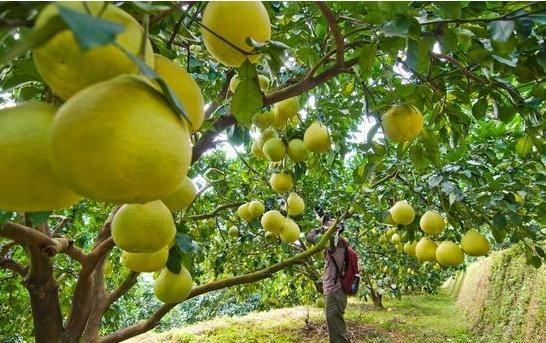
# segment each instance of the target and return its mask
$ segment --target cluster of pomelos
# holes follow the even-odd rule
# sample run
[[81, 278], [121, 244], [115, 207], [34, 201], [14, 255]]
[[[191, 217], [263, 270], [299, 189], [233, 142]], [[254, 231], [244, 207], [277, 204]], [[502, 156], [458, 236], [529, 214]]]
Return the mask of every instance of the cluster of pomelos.
[[[88, 3], [74, 2], [70, 3], [53, 3], [45, 7], [37, 18], [34, 30], [45, 30], [51, 20], [58, 20], [60, 6], [119, 24], [124, 28], [113, 44], [82, 50], [70, 30], [64, 29], [33, 51], [36, 67], [53, 94], [63, 103], [60, 107], [44, 102], [27, 102], [0, 111], [0, 153], [3, 158], [0, 170], [1, 183], [0, 208], [18, 212], [50, 211], [70, 207], [84, 197], [92, 200], [123, 204], [112, 220], [112, 234], [114, 242], [122, 251], [122, 263], [130, 269], [141, 272], [161, 271], [155, 281], [155, 294], [161, 301], [169, 303], [183, 301], [191, 291], [192, 283], [191, 275], [183, 266], [178, 274], [164, 267], [176, 233], [171, 212], [187, 208], [195, 200], [195, 187], [187, 175], [192, 159], [191, 134], [200, 128], [204, 119], [204, 100], [198, 85], [181, 65], [154, 53], [142, 27], [133, 17], [111, 3], [92, 2]], [[270, 38], [271, 29], [267, 12], [261, 3], [214, 3], [207, 4], [203, 17], [203, 40], [210, 53], [219, 61], [230, 66], [238, 66], [247, 58], [253, 62], [260, 56], [243, 54], [211, 33], [209, 29], [246, 51], [254, 49], [245, 42], [248, 37], [263, 43]], [[150, 79], [138, 75], [139, 69], [125, 52], [141, 57], [167, 84], [184, 108], [184, 119], [177, 114], [158, 85]], [[226, 16], [236, 16], [236, 25], [224, 25]]]
[[[490, 250], [490, 245], [487, 239], [475, 229], [468, 230], [461, 239], [460, 246], [452, 241], [445, 240], [438, 244], [430, 237], [441, 234], [445, 229], [447, 224], [444, 218], [437, 211], [429, 210], [424, 213], [420, 218], [419, 225], [422, 231], [429, 236], [422, 237], [419, 241], [406, 242], [403, 246], [403, 251], [412, 256], [416, 256], [419, 261], [437, 262], [443, 266], [456, 266], [464, 263], [464, 254], [471, 256], [483, 256], [488, 254]], [[389, 210], [389, 215], [387, 218], [387, 223], [393, 225], [410, 225], [415, 219], [416, 214], [413, 208], [405, 199], [394, 204]], [[401, 237], [391, 227], [388, 231], [391, 241], [396, 244], [401, 244]]]

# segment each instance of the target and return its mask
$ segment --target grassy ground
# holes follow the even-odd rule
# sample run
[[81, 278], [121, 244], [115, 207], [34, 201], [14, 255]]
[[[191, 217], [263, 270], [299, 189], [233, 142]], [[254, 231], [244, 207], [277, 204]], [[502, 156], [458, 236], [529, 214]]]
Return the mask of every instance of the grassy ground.
[[[387, 300], [384, 305], [390, 310], [377, 310], [371, 305], [351, 300], [345, 316], [352, 342], [375, 342], [379, 343], [400, 342], [454, 342], [463, 343], [475, 341], [466, 330], [463, 319], [449, 296], [441, 294], [432, 296], [428, 295], [416, 295], [403, 297], [402, 300]], [[322, 310], [313, 306], [302, 306], [250, 314], [242, 317], [224, 317], [159, 334], [147, 334], [132, 340], [133, 343], [169, 342], [192, 343], [200, 342], [215, 343], [251, 343], [273, 342], [278, 343], [327, 342], [327, 332]]]

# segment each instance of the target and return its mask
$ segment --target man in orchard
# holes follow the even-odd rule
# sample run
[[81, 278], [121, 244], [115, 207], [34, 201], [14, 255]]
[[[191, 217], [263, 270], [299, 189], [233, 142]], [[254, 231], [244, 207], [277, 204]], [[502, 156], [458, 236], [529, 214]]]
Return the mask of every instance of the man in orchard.
[[[347, 296], [342, 288], [341, 277], [341, 271], [344, 270], [346, 255], [345, 251], [347, 246], [345, 239], [339, 237], [340, 233], [344, 230], [340, 225], [330, 239], [329, 243], [326, 247], [324, 252], [325, 264], [323, 275], [323, 294], [325, 298], [325, 309], [330, 343], [342, 343], [349, 342], [344, 317], [345, 310], [347, 306]], [[307, 241], [314, 244], [317, 240], [317, 236], [323, 233], [334, 224], [335, 218], [329, 213], [322, 215], [322, 227], [317, 228], [309, 232], [306, 236]]]

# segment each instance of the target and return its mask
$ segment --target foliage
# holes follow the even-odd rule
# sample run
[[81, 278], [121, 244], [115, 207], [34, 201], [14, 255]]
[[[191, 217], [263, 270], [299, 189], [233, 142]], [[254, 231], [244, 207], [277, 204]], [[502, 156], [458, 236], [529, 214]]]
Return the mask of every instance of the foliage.
[[[422, 264], [377, 239], [388, 227], [384, 222], [385, 211], [397, 201], [405, 198], [416, 209], [417, 219], [410, 225], [397, 228], [403, 243], [422, 237], [417, 218], [431, 208], [447, 216], [448, 229], [435, 239], [459, 241], [466, 230], [474, 227], [486, 235], [497, 249], [519, 244], [528, 263], [538, 268], [546, 259], [542, 245], [546, 238], [544, 113], [546, 92], [546, 54], [544, 46], [546, 7], [543, 3], [498, 2], [328, 2], [345, 45], [337, 47], [331, 33], [335, 29], [315, 4], [307, 2], [271, 2], [265, 4], [273, 24], [272, 42], [258, 48], [265, 56], [256, 66], [245, 63], [238, 71], [242, 87], [232, 95], [224, 92], [235, 71], [218, 64], [209, 56], [199, 36], [199, 17], [205, 3], [188, 4], [181, 9], [170, 3], [126, 3], [120, 5], [142, 23], [149, 22], [148, 32], [155, 52], [182, 63], [199, 83], [210, 113], [200, 131], [193, 136], [194, 150], [200, 153], [189, 174], [203, 192], [190, 208], [175, 215], [179, 239], [172, 255], [189, 268], [197, 285], [262, 269], [291, 257], [305, 249], [304, 244], [267, 243], [258, 219], [247, 225], [236, 217], [236, 208], [241, 203], [255, 199], [263, 201], [267, 210], [282, 208], [286, 199], [272, 192], [267, 182], [270, 172], [268, 164], [251, 154], [251, 144], [259, 132], [250, 126], [252, 116], [261, 106], [267, 111], [274, 102], [299, 94], [301, 107], [297, 126], [283, 131], [283, 139], [302, 138], [304, 130], [316, 119], [328, 126], [334, 145], [326, 154], [311, 154], [305, 162], [296, 164], [288, 160], [280, 167], [296, 176], [295, 190], [308, 206], [297, 222], [304, 233], [320, 225], [312, 209], [318, 206], [340, 215], [352, 207], [354, 214], [344, 222], [347, 238], [359, 250], [365, 281], [361, 296], [367, 296], [373, 291], [397, 297], [414, 290], [436, 291], [444, 278], [456, 271]], [[189, 300], [176, 309], [190, 321], [225, 313], [243, 313], [250, 309], [264, 309], [314, 301], [317, 296], [314, 284], [322, 266], [321, 255], [317, 255], [266, 280]], [[0, 72], [1, 101], [5, 106], [33, 99], [61, 104], [37, 73], [30, 50], [9, 61]], [[69, 209], [52, 213], [47, 222], [53, 228], [66, 217], [70, 220], [56, 232], [87, 252], [93, 248], [97, 235], [113, 206], [86, 200]], [[3, 340], [31, 337], [29, 297], [15, 272], [0, 268], [0, 326]], [[148, 317], [159, 306], [140, 276], [140, 281], [106, 311], [100, 334], [110, 333]], [[42, 3], [0, 3], [0, 57], [24, 43]], [[396, 144], [383, 137], [380, 117], [391, 105], [405, 103], [414, 105], [425, 115], [425, 131], [411, 142]], [[68, 315], [81, 266], [63, 253], [54, 256], [54, 276], [59, 286], [62, 314]], [[104, 267], [107, 290], [112, 291], [125, 280], [127, 270], [119, 264], [120, 251], [114, 248]], [[533, 152], [523, 157], [514, 152], [517, 139], [526, 135], [533, 137]], [[273, 82], [272, 91], [262, 97], [255, 75], [266, 74]], [[8, 256], [23, 265], [30, 263], [22, 247], [15, 246]], [[239, 226], [239, 238], [230, 238], [226, 232], [233, 225]], [[0, 212], [0, 217], [22, 223], [21, 216]], [[84, 30], [92, 44], [105, 38]], [[215, 304], [227, 299], [234, 307], [222, 307]], [[70, 23], [73, 32], [83, 22]], [[179, 114], [184, 111], [173, 97]], [[166, 322], [177, 323], [171, 315]]]

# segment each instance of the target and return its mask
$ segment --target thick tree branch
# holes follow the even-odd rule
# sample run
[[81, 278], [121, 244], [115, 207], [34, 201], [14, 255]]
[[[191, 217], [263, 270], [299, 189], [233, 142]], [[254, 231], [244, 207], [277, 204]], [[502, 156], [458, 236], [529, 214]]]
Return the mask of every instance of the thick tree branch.
[[[268, 278], [278, 271], [285, 269], [294, 265], [304, 263], [307, 258], [323, 250], [328, 242], [331, 235], [337, 230], [336, 225], [348, 216], [347, 211], [337, 219], [327, 230], [319, 242], [311, 248], [287, 260], [257, 271], [245, 274], [227, 279], [214, 281], [194, 288], [186, 300], [213, 291], [241, 284], [251, 283]], [[148, 331], [158, 325], [162, 317], [166, 315], [174, 307], [178, 304], [164, 304], [146, 320], [140, 323], [122, 329], [114, 333], [101, 338], [98, 342], [105, 343], [112, 343], [122, 341]]]
[[127, 276], [123, 282], [114, 290], [108, 294], [105, 300], [106, 304], [106, 308], [113, 303], [122, 296], [135, 284], [136, 284], [139, 273], [131, 271]]
[[345, 62], [343, 54], [344, 50], [344, 43], [343, 38], [341, 34], [339, 26], [336, 19], [334, 15], [326, 3], [321, 1], [317, 1], [316, 3], [323, 15], [327, 21], [329, 28], [330, 26], [330, 31], [334, 37], [336, 48], [336, 63], [338, 67], [343, 67]]
[[2, 268], [10, 270], [22, 277], [23, 279], [26, 277], [28, 269], [22, 265], [10, 258], [0, 257], [0, 268]]

